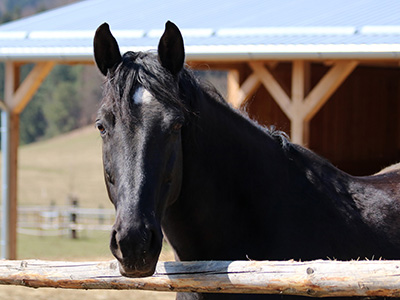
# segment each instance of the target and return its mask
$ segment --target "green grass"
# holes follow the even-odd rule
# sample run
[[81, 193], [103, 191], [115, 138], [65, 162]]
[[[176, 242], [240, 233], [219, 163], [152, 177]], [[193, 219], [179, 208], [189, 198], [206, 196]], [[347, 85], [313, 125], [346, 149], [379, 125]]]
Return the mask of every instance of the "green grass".
[[108, 247], [110, 233], [102, 231], [78, 232], [78, 239], [71, 239], [66, 236], [32, 236], [20, 234], [18, 236], [18, 259], [30, 259], [32, 258], [46, 260], [66, 260], [71, 261], [80, 260], [109, 260], [113, 259], [110, 251]]
[[[79, 261], [100, 260], [109, 260], [114, 259], [109, 249], [109, 241], [110, 233], [105, 231], [84, 231], [78, 233], [78, 239], [72, 239], [67, 236], [32, 236], [21, 234], [18, 235], [18, 259], [29, 259], [54, 260]], [[172, 248], [166, 243], [164, 243], [162, 252], [160, 256], [160, 260], [164, 261], [168, 261], [174, 260]]]
[[66, 205], [68, 196], [73, 195], [79, 199], [81, 207], [92, 207], [96, 208], [100, 206], [107, 208], [113, 207], [108, 199], [103, 178], [101, 151], [101, 139], [94, 127], [90, 126], [53, 139], [20, 147], [19, 152], [18, 187], [18, 201], [19, 205], [49, 205], [54, 202], [57, 205]]

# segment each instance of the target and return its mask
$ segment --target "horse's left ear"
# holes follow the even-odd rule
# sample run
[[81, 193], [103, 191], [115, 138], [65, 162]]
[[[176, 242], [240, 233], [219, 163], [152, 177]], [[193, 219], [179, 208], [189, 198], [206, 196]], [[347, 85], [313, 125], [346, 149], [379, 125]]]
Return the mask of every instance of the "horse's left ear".
[[176, 25], [172, 22], [168, 21], [165, 26], [165, 30], [160, 40], [158, 47], [158, 55], [161, 63], [163, 67], [169, 70], [173, 75], [177, 75], [181, 70], [183, 68], [185, 56], [183, 39], [180, 31]]

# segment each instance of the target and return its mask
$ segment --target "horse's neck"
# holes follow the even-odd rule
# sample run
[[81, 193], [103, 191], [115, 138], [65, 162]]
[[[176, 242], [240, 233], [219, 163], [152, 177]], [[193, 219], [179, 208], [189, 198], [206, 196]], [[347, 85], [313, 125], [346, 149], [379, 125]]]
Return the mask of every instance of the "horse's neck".
[[[187, 164], [196, 164], [199, 169], [209, 168], [210, 174], [215, 175], [215, 181], [218, 177], [243, 178], [238, 184], [248, 186], [249, 190], [256, 186], [255, 182], [261, 178], [264, 186], [268, 186], [267, 192], [273, 194], [276, 187], [287, 186], [292, 194], [298, 193], [300, 189], [304, 191], [304, 186], [310, 186], [310, 193], [306, 196], [315, 197], [326, 196], [327, 201], [343, 201], [343, 205], [347, 208], [353, 206], [348, 184], [356, 179], [341, 171], [325, 160], [308, 149], [290, 143], [286, 146], [282, 145], [270, 134], [255, 123], [224, 104], [210, 99], [204, 99], [197, 108], [198, 116], [195, 120], [190, 131], [190, 150], [185, 154], [193, 155]], [[197, 172], [184, 174], [189, 177]]]
[[[350, 196], [350, 190], [349, 186], [353, 180], [353, 177], [335, 167], [328, 161], [309, 150], [298, 145], [293, 145], [292, 143], [288, 156], [295, 166], [303, 175], [306, 181], [313, 185], [314, 189], [322, 195], [325, 195], [327, 199], [334, 201], [344, 201], [347, 206], [347, 202], [351, 202], [352, 200]], [[333, 203], [336, 205], [339, 203]]]
[[[189, 155], [193, 155], [190, 161], [198, 161], [200, 168], [207, 167], [212, 168], [213, 172], [218, 173], [222, 176], [236, 176], [243, 177], [247, 175], [260, 176], [265, 176], [265, 172], [278, 174], [287, 162], [287, 160], [280, 144], [263, 129], [247, 118], [223, 103], [218, 102], [211, 99], [203, 99], [204, 103], [198, 106], [198, 117], [194, 119], [189, 132], [190, 137], [187, 140], [190, 144], [188, 148], [190, 148]], [[261, 165], [265, 168], [263, 173]]]
[[[239, 115], [224, 104], [208, 99], [204, 99], [205, 103], [193, 109], [197, 115], [182, 131], [183, 155], [183, 179], [180, 197], [167, 211], [163, 225], [166, 235], [181, 259], [246, 259], [245, 255], [240, 255], [233, 249], [223, 254], [219, 252], [220, 247], [236, 240], [245, 240], [249, 238], [248, 232], [242, 232], [248, 225], [246, 220], [256, 219], [256, 222], [266, 223], [270, 221], [264, 214], [272, 211], [270, 207], [273, 201], [277, 201], [275, 196], [280, 188], [286, 184], [279, 180], [287, 177], [281, 174], [287, 172], [287, 161], [279, 144], [270, 136], [247, 119]], [[253, 229], [255, 235], [258, 229], [263, 236], [265, 228], [269, 228], [271, 224], [267, 226], [259, 226]]]

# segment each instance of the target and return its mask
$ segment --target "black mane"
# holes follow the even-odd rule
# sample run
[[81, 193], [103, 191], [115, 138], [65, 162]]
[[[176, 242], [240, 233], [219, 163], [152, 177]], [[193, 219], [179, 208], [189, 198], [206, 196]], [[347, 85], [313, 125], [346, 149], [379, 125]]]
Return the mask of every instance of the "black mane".
[[277, 129], [273, 126], [266, 127], [259, 124], [253, 120], [243, 111], [239, 112], [230, 105], [212, 84], [200, 80], [190, 68], [183, 68], [178, 75], [178, 85], [174, 84], [176, 81], [174, 76], [164, 68], [160, 64], [155, 53], [149, 52], [136, 52], [128, 51], [122, 57], [121, 63], [116, 67], [114, 72], [110, 72], [107, 77], [104, 85], [102, 105], [112, 106], [115, 113], [122, 117], [132, 111], [132, 97], [134, 92], [138, 86], [142, 86], [149, 91], [153, 96], [161, 101], [182, 111], [189, 117], [196, 117], [196, 112], [192, 108], [193, 106], [191, 102], [196, 100], [201, 94], [205, 94], [207, 98], [217, 101], [229, 110], [236, 114], [240, 114], [261, 131], [266, 133], [279, 143], [284, 148], [290, 147], [291, 143], [286, 133]]
[[103, 105], [112, 105], [118, 115], [123, 116], [128, 112], [132, 112], [132, 97], [134, 92], [138, 86], [142, 86], [152, 94], [156, 98], [165, 103], [183, 111], [187, 111], [187, 107], [178, 95], [178, 87], [175, 83], [174, 77], [160, 65], [155, 54], [150, 52], [132, 52], [130, 51], [123, 54], [121, 63], [116, 67], [114, 72], [109, 72], [104, 85], [103, 98]]

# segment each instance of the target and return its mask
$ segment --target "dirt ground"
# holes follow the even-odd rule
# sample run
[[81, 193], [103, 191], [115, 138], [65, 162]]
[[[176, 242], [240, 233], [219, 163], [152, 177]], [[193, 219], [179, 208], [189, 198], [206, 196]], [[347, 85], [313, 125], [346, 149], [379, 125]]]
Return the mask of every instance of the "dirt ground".
[[42, 300], [77, 300], [81, 299], [88, 300], [122, 300], [126, 299], [133, 300], [171, 300], [175, 299], [176, 294], [169, 292], [134, 291], [134, 290], [129, 291], [123, 290], [124, 291], [106, 290], [75, 290], [53, 289], [46, 288], [36, 289], [29, 288], [18, 286], [0, 286], [0, 300], [25, 300], [29, 299]]

